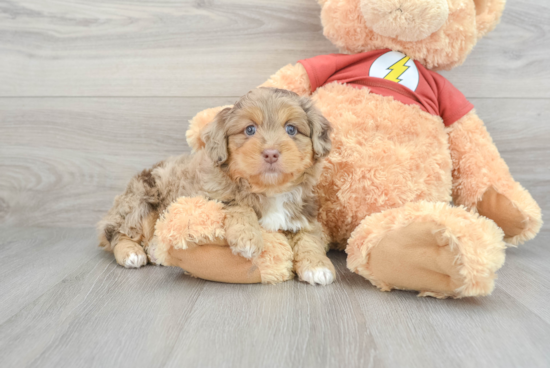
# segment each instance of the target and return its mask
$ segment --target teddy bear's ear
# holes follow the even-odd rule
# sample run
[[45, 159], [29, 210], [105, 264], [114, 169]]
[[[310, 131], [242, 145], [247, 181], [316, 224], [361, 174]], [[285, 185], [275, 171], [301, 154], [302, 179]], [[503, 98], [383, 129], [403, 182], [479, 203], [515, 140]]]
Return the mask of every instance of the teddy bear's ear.
[[499, 22], [505, 5], [505, 0], [473, 0], [475, 5], [476, 11], [476, 19], [478, 35], [478, 38], [480, 38], [489, 32], [494, 29]]

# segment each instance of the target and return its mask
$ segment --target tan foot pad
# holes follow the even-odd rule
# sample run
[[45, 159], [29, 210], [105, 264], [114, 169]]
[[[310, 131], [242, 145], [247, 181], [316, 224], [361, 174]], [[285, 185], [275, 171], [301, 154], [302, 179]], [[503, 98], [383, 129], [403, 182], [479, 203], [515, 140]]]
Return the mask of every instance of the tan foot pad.
[[504, 232], [507, 238], [511, 238], [520, 234], [525, 230], [528, 218], [519, 211], [507, 197], [499, 193], [491, 187], [484, 194], [481, 201], [477, 205], [478, 213], [494, 221]]
[[458, 249], [451, 250], [446, 240], [435, 235], [441, 226], [431, 222], [412, 223], [403, 228], [392, 231], [385, 235], [383, 239], [371, 250], [368, 267], [376, 285], [384, 290], [396, 289], [419, 290], [425, 295], [440, 296], [453, 296], [455, 292], [463, 283], [463, 279], [459, 272], [459, 268], [455, 261], [458, 253]]

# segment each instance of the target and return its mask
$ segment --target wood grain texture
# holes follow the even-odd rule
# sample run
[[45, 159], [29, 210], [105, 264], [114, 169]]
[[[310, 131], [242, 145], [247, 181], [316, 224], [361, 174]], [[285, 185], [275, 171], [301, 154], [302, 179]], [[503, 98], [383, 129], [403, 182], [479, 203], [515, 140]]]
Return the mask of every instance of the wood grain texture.
[[0, 96], [229, 96], [242, 95], [251, 88], [262, 83], [269, 75], [288, 63], [323, 53], [334, 52], [335, 48], [322, 36], [317, 2], [309, 0], [263, 1], [237, 0], [226, 1], [134, 0], [93, 1], [77, 0], [69, 2], [58, 0], [35, 1], [31, 0], [3, 2], [2, 10], [4, 18], [0, 26], [0, 81]]
[[[3, 364], [8, 367], [42, 367], [46, 366], [87, 367], [127, 367], [140, 365], [144, 367], [158, 366], [158, 361], [177, 340], [178, 335], [183, 331], [186, 319], [204, 285], [203, 281], [186, 277], [185, 282], [179, 282], [183, 276], [181, 270], [153, 267], [130, 273], [116, 264], [111, 256], [90, 244], [94, 232], [89, 230], [71, 230], [64, 233], [71, 235], [74, 249], [89, 254], [89, 249], [94, 249], [94, 254], [88, 257], [87, 262], [75, 263], [68, 261], [74, 268], [56, 285], [43, 289], [35, 283], [29, 284], [25, 291], [36, 294], [19, 312], [0, 325], [0, 347]], [[49, 237], [54, 241], [59, 240], [58, 230], [42, 229], [32, 231], [26, 230], [36, 237]], [[27, 267], [16, 272], [20, 277], [34, 269]], [[2, 292], [11, 286], [2, 279]], [[21, 236], [16, 232], [8, 231], [8, 236]], [[59, 268], [63, 261], [49, 265]], [[3, 257], [3, 261], [11, 261], [9, 257]]]
[[[295, 281], [273, 286], [219, 284], [187, 277], [178, 269], [149, 266], [135, 271], [117, 266], [112, 256], [98, 249], [93, 227], [134, 173], [168, 156], [190, 151], [184, 139], [189, 117], [206, 108], [230, 103], [285, 64], [336, 50], [322, 35], [318, 6], [314, 0], [107, 0], [0, 0], [0, 365], [4, 367], [509, 367], [550, 367], [550, 226], [546, 224], [537, 238], [520, 247], [507, 249], [507, 262], [499, 272], [496, 289], [491, 297], [450, 300], [421, 299], [409, 292], [382, 293], [365, 280], [347, 270], [344, 253], [330, 253], [338, 273], [336, 283], [327, 287], [314, 287]], [[550, 5], [547, 0], [509, 0], [500, 26], [479, 43], [464, 65], [444, 74], [474, 103], [515, 178], [524, 185], [547, 213], [550, 209], [550, 68]]]
[[[282, 66], [300, 59], [338, 51], [322, 35], [318, 6], [315, 0], [218, 0], [186, 0], [115, 0], [90, 2], [85, 0], [14, 0], [0, 2], [0, 96], [238, 96], [264, 81]], [[444, 74], [468, 97], [550, 97], [550, 84], [541, 82], [550, 77], [547, 59], [550, 46], [550, 4], [545, 0], [510, 0], [500, 26], [478, 44], [464, 66]]]
[[[519, 252], [509, 253], [507, 264], [499, 273], [501, 279], [492, 297], [457, 300], [440, 300], [416, 297], [414, 293], [396, 291], [389, 293], [380, 292], [361, 277], [346, 270], [344, 253], [332, 252], [330, 256], [337, 268], [337, 281], [328, 287], [314, 287], [295, 281], [272, 286], [254, 285], [228, 285], [203, 281], [186, 276], [179, 269], [149, 266], [139, 270], [128, 270], [116, 265], [111, 257], [90, 244], [92, 229], [5, 229], [0, 235], [0, 247], [4, 248], [16, 239], [20, 248], [0, 253], [0, 264], [13, 264], [11, 279], [0, 278], [3, 318], [0, 322], [0, 354], [3, 366], [12, 367], [314, 367], [505, 367], [546, 367], [550, 359], [550, 328], [548, 309], [534, 299], [548, 302], [548, 268], [532, 267], [528, 273], [535, 280], [546, 277], [546, 285], [518, 286], [526, 273], [524, 267], [534, 257], [547, 258], [548, 233], [541, 236]], [[52, 243], [71, 244], [73, 248], [54, 264], [46, 258], [42, 267], [15, 267], [34, 245], [34, 239], [49, 239]], [[54, 275], [43, 270], [49, 264], [52, 270], [64, 270], [56, 280], [48, 280]], [[57, 256], [64, 251], [60, 247], [51, 249]], [[5, 306], [13, 306], [9, 314], [4, 314]], [[13, 286], [15, 279], [28, 280]], [[44, 276], [42, 283], [31, 279]], [[16, 293], [11, 290], [12, 286], [22, 289]]]
[[478, 43], [463, 65], [450, 71], [441, 73], [469, 98], [477, 97], [502, 98], [511, 97], [528, 98], [549, 98], [550, 90], [548, 86], [543, 87], [544, 81], [550, 80], [550, 69], [546, 67], [550, 45], [550, 3], [546, 0], [506, 0], [506, 7], [500, 23], [494, 31], [490, 33]]
[[[234, 102], [237, 97], [229, 98], [48, 98], [0, 98], [0, 187], [0, 223], [12, 226], [92, 227], [110, 207], [114, 196], [122, 192], [131, 176], [167, 156], [189, 151], [185, 138], [188, 121], [195, 113], [205, 108]], [[550, 183], [550, 144], [550, 105], [547, 100], [499, 99], [472, 99], [516, 179], [529, 189], [542, 207], [550, 209], [550, 199], [547, 193]]]
[[115, 195], [124, 189], [131, 176], [168, 156], [190, 151], [184, 136], [190, 119], [197, 112], [205, 108], [234, 102], [235, 98], [188, 98], [184, 99], [118, 98], [78, 98], [74, 99], [56, 98], [0, 99], [0, 169], [3, 173], [0, 177], [0, 224], [34, 226], [93, 226], [111, 205]]

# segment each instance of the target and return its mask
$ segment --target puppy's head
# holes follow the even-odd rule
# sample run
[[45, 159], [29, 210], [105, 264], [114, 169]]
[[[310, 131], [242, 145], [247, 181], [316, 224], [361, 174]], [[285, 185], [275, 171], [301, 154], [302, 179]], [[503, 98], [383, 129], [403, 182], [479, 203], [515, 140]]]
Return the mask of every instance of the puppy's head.
[[245, 179], [250, 185], [252, 191], [257, 193], [281, 189], [289, 187], [308, 170], [317, 164], [330, 152], [331, 144], [329, 136], [331, 128], [329, 123], [315, 106], [309, 98], [305, 98], [287, 90], [266, 88], [259, 88], [251, 91], [237, 102], [233, 107], [222, 110], [202, 133], [202, 139], [205, 143], [205, 148], [209, 156], [216, 165], [225, 167], [233, 180]]

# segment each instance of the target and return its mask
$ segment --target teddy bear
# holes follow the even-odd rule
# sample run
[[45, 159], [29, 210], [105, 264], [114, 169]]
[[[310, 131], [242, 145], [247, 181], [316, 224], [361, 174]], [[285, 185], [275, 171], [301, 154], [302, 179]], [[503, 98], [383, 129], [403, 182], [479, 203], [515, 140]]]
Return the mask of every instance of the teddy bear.
[[[383, 291], [397, 289], [417, 291], [420, 296], [460, 298], [487, 295], [493, 290], [496, 272], [504, 263], [506, 246], [520, 244], [534, 237], [542, 225], [540, 208], [530, 195], [511, 175], [474, 107], [461, 93], [436, 71], [453, 69], [464, 61], [478, 40], [494, 28], [499, 21], [505, 4], [505, 0], [319, 0], [324, 34], [342, 53], [322, 55], [285, 66], [269, 78], [262, 86], [286, 89], [312, 98], [333, 126], [332, 138], [333, 148], [326, 160], [316, 192], [319, 204], [319, 221], [332, 248], [347, 252], [347, 267]], [[201, 198], [180, 198], [158, 219], [150, 253], [152, 262], [182, 268], [194, 276], [215, 281], [245, 283], [274, 283], [292, 279], [294, 270], [302, 280], [304, 271], [296, 269], [291, 253], [277, 246], [278, 233], [264, 232], [265, 248], [258, 258], [249, 260], [231, 253], [223, 238], [223, 212], [220, 205]], [[186, 136], [193, 151], [203, 149], [201, 131], [223, 107], [202, 111], [192, 119]], [[315, 275], [335, 271], [326, 265], [312, 265], [308, 271]], [[313, 277], [313, 284], [324, 284], [324, 279]]]

